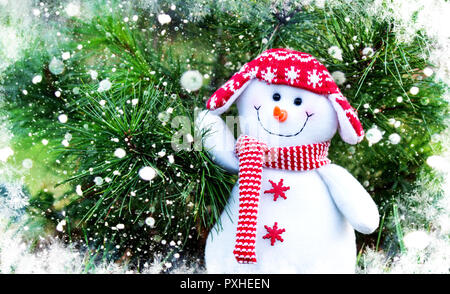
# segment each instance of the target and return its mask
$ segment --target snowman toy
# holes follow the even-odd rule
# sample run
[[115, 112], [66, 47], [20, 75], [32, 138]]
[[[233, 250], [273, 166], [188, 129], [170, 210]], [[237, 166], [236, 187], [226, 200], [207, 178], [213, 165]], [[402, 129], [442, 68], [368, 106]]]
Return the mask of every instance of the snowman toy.
[[[342, 94], [324, 65], [309, 54], [286, 49], [269, 49], [247, 64], [206, 101], [207, 110], [202, 111], [196, 121], [198, 127], [206, 132], [202, 142], [215, 162], [227, 170], [239, 174], [238, 181], [234, 187], [219, 221], [209, 233], [205, 249], [205, 263], [208, 273], [354, 273], [356, 265], [356, 246], [354, 230], [368, 235], [378, 227], [379, 215], [376, 205], [363, 187], [346, 169], [331, 163], [327, 157], [330, 141], [337, 130], [345, 143], [355, 144], [363, 140], [364, 132], [356, 113]], [[236, 101], [241, 134], [237, 140], [220, 116]]]

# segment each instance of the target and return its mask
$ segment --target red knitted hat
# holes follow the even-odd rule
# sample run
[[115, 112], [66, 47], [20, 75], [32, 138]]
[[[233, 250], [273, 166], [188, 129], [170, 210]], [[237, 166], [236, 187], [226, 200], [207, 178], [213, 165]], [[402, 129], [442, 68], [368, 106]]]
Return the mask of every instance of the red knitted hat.
[[278, 49], [270, 49], [264, 52], [255, 59], [247, 63], [210, 97], [206, 104], [207, 108], [216, 114], [220, 114], [226, 111], [245, 89], [249, 84], [252, 79], [256, 78], [269, 84], [282, 84], [307, 90], [320, 95], [327, 95], [337, 114], [339, 122], [339, 133], [344, 141], [351, 144], [355, 144], [361, 141], [364, 135], [363, 129], [357, 115], [356, 111], [342, 94], [325, 66], [309, 54], [288, 49], [280, 48]]

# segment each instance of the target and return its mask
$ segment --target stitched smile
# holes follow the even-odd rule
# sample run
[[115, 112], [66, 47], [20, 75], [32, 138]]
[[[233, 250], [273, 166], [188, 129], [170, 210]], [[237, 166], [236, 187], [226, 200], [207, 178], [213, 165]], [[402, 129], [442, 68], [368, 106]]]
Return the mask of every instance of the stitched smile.
[[315, 113], [308, 114], [310, 113], [306, 112], [307, 117], [302, 127], [299, 131], [294, 134], [284, 135], [286, 134], [280, 134], [274, 133], [265, 128], [260, 119], [259, 114], [259, 108], [260, 110], [261, 106], [258, 107], [254, 106], [254, 107], [257, 112], [257, 117], [260, 124], [263, 129], [270, 134], [285, 137], [291, 137], [296, 136], [302, 132], [306, 125], [309, 119]]

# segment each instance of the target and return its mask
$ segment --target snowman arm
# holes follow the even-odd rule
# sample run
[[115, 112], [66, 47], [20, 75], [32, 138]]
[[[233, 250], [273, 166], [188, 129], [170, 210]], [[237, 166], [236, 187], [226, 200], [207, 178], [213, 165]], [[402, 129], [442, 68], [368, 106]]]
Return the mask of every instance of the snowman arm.
[[196, 119], [196, 125], [200, 132], [200, 134], [204, 134], [203, 138], [203, 146], [207, 151], [215, 163], [216, 163], [228, 171], [237, 174], [239, 170], [239, 162], [237, 157], [235, 154], [235, 143], [236, 141], [232, 133], [220, 116], [213, 114], [206, 110], [203, 110]]
[[329, 164], [317, 169], [317, 170], [323, 180], [326, 184], [331, 195], [337, 207], [353, 227], [357, 231], [368, 235], [377, 229], [379, 222], [379, 215], [377, 207], [372, 198], [364, 188], [347, 170], [340, 166], [333, 164]]

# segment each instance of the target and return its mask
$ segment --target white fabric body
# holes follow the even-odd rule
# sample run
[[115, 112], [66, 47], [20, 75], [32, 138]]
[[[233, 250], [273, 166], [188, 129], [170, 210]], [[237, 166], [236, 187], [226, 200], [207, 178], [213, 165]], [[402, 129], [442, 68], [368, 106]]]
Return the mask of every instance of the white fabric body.
[[[238, 184], [234, 187], [220, 221], [210, 233], [207, 240], [205, 251], [205, 260], [208, 273], [353, 273], [355, 268], [356, 252], [354, 229], [367, 234], [377, 229], [379, 217], [377, 207], [370, 196], [356, 179], [343, 168], [333, 164], [329, 164], [318, 169], [304, 172], [263, 168], [261, 195], [258, 213], [256, 252], [258, 262], [254, 264], [238, 264], [233, 254], [238, 216], [239, 193]], [[272, 85], [253, 79], [236, 101], [240, 118], [239, 122], [242, 133], [254, 137], [272, 147], [283, 147], [309, 144], [327, 141], [333, 137], [339, 127], [343, 132], [348, 125], [339, 124], [337, 112], [328, 98], [305, 90], [282, 85]], [[233, 173], [238, 171], [238, 160], [234, 152], [235, 139], [223, 120], [213, 113], [203, 112], [197, 120], [197, 125], [203, 129], [210, 129], [209, 136], [204, 137], [204, 145], [217, 163]], [[285, 192], [287, 199], [280, 198], [273, 202], [273, 194], [263, 194], [264, 191], [272, 188], [269, 179], [276, 183], [282, 178], [285, 185], [291, 188]], [[274, 222], [278, 222], [278, 228], [287, 230], [281, 235], [285, 242], [277, 241], [272, 247], [269, 240], [262, 238], [267, 232], [263, 225], [273, 227]], [[275, 105], [287, 112], [287, 119], [282, 123], [272, 115]], [[296, 97], [302, 98], [302, 103], [296, 106], [293, 102]], [[272, 99], [274, 93], [280, 94], [281, 98], [278, 102]]]

